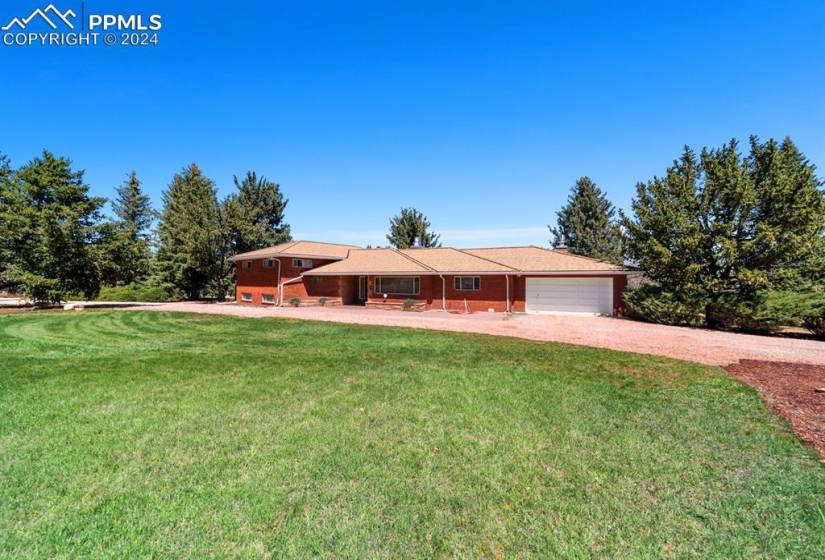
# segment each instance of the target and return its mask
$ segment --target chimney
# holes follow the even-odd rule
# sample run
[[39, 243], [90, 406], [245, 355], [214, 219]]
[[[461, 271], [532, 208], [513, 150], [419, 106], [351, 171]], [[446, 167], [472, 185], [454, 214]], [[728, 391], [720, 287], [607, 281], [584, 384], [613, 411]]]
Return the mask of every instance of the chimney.
[[560, 239], [559, 240], [559, 244], [553, 249], [556, 251], [562, 253], [569, 253], [568, 248], [566, 244], [566, 238], [567, 237], [562, 234]]

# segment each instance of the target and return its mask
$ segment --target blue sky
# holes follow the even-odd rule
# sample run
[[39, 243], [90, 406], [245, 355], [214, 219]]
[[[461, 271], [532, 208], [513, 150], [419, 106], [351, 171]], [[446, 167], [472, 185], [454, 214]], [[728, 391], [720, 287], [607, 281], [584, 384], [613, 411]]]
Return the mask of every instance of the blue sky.
[[[629, 206], [636, 182], [662, 173], [684, 146], [718, 145], [732, 138], [791, 136], [814, 163], [825, 166], [825, 2], [385, 2], [176, 2], [133, 1], [86, 1], [86, 13], [161, 13], [164, 23], [158, 47], [0, 47], [4, 80], [0, 100], [4, 113], [0, 149], [21, 165], [46, 148], [75, 161], [96, 195], [110, 196], [131, 168], [137, 171], [156, 206], [173, 173], [194, 160], [226, 195], [232, 188], [232, 176], [252, 169], [280, 183], [289, 201], [287, 216], [296, 237], [360, 244], [383, 243], [389, 217], [406, 205], [423, 210], [446, 245], [465, 246], [548, 243], [547, 229], [577, 176], [590, 175], [620, 209]], [[6, 0], [0, 8], [2, 24], [49, 2]], [[54, 0], [58, 8], [79, 10], [80, 1]]]

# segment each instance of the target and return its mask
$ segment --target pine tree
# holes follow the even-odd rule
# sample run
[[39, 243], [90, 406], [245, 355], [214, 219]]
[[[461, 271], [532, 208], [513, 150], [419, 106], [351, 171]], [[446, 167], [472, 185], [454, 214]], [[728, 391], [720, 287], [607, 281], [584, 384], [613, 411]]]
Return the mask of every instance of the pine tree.
[[587, 176], [578, 179], [569, 196], [567, 204], [557, 213], [557, 228], [549, 227], [554, 237], [553, 243], [556, 247], [565, 244], [571, 253], [600, 259], [616, 263], [622, 263], [621, 237], [615, 218], [615, 210], [603, 191]]
[[5, 284], [15, 286], [36, 301], [61, 301], [67, 294], [81, 293], [87, 298], [95, 296], [99, 289], [99, 274], [94, 252], [100, 218], [99, 210], [106, 200], [88, 196], [88, 187], [83, 181], [83, 171], [73, 171], [69, 160], [44, 151], [40, 158], [36, 158], [20, 169], [9, 179], [7, 173], [0, 206], [0, 223], [4, 224], [5, 269], [2, 273]]
[[235, 175], [233, 179], [237, 192], [229, 196], [224, 202], [224, 210], [232, 241], [234, 253], [238, 253], [280, 244], [291, 240], [290, 227], [285, 221], [284, 213], [288, 201], [283, 195], [278, 184], [257, 175], [254, 171], [248, 171], [241, 181]]
[[99, 257], [101, 264], [101, 276], [104, 283], [111, 285], [129, 284], [145, 280], [149, 274], [151, 262], [150, 231], [154, 216], [149, 197], [142, 192], [136, 172], [132, 171], [124, 182], [117, 190], [117, 198], [111, 203], [116, 220], [106, 223], [101, 229], [101, 239]]
[[154, 212], [151, 206], [150, 198], [142, 192], [141, 185], [135, 171], [132, 171], [122, 185], [118, 187], [116, 199], [112, 203], [112, 208], [123, 229], [127, 231], [131, 240], [136, 242], [143, 239], [148, 241], [150, 228], [154, 219]]
[[9, 158], [0, 152], [0, 290], [5, 289], [7, 283], [4, 279], [4, 271], [7, 267], [12, 256], [11, 249], [11, 242], [13, 238], [11, 227], [12, 223], [10, 216], [7, 216], [11, 197], [11, 187], [12, 170]]
[[226, 288], [224, 280], [229, 247], [224, 220], [213, 181], [203, 175], [197, 166], [193, 163], [174, 176], [168, 188], [163, 194], [164, 207], [158, 228], [159, 244], [157, 259], [159, 268], [164, 280], [192, 299], [200, 298], [207, 289], [213, 289], [219, 298], [224, 296]]
[[422, 213], [416, 209], [412, 208], [402, 208], [399, 215], [394, 217], [390, 221], [390, 232], [386, 237], [392, 246], [399, 249], [406, 249], [414, 246], [427, 247], [441, 247], [439, 242], [440, 236], [429, 231], [430, 223]]
[[778, 290], [805, 291], [816, 279], [815, 270], [821, 261], [822, 239], [825, 232], [825, 197], [815, 170], [788, 138], [781, 145], [772, 140], [763, 143], [752, 136], [749, 157], [741, 157], [735, 139], [718, 149], [704, 149], [698, 159], [687, 147], [681, 160], [674, 163], [665, 176], [637, 186], [637, 195], [632, 204], [633, 218], [623, 217], [628, 253], [668, 296], [686, 303], [701, 301], [706, 322], [712, 326], [746, 323], [766, 293]]

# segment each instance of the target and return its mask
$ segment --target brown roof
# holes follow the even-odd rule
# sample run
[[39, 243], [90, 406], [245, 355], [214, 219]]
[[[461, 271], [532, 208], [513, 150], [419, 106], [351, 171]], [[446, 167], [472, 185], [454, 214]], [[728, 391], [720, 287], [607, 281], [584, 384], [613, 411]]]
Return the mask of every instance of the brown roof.
[[401, 250], [403, 254], [412, 258], [433, 270], [442, 273], [457, 273], [466, 272], [479, 273], [483, 272], [490, 273], [509, 273], [516, 272], [513, 268], [470, 253], [452, 248], [413, 248]]
[[414, 274], [431, 274], [435, 271], [394, 249], [353, 249], [349, 251], [349, 255], [346, 259], [307, 271], [302, 275], [331, 275], [366, 274], [397, 274], [401, 275]]
[[465, 249], [464, 252], [495, 261], [523, 272], [607, 272], [611, 271], [628, 272], [629, 270], [622, 266], [592, 258], [572, 254], [555, 250], [544, 249], [536, 246], [527, 246], [525, 247], [511, 247], [489, 248]]
[[229, 259], [233, 261], [240, 260], [247, 260], [269, 258], [279, 256], [287, 256], [313, 258], [334, 259], [342, 259], [346, 258], [348, 252], [352, 249], [357, 249], [357, 246], [307, 241], [291, 241], [274, 246], [238, 254]]
[[593, 273], [630, 272], [627, 268], [599, 260], [532, 246], [470, 249], [439, 248], [389, 249], [351, 249], [345, 259], [307, 271], [303, 275], [357, 275], [368, 274], [427, 275], [447, 273], [452, 274], [498, 274], [563, 273], [589, 272]]

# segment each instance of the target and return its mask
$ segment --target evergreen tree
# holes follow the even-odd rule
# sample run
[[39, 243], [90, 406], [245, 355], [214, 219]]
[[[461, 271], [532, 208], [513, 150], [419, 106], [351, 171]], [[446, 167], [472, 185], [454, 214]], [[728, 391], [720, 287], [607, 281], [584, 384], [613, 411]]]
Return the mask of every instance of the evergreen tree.
[[391, 245], [396, 248], [401, 249], [413, 247], [417, 244], [421, 247], [441, 247], [439, 242], [440, 236], [429, 231], [430, 223], [422, 213], [416, 209], [412, 208], [402, 208], [399, 215], [394, 217], [390, 221], [390, 233], [386, 236]]
[[3, 258], [7, 261], [2, 272], [4, 283], [15, 286], [36, 301], [59, 301], [71, 293], [81, 293], [88, 298], [95, 296], [99, 289], [99, 273], [94, 257], [93, 245], [97, 240], [100, 208], [106, 199], [89, 197], [87, 185], [83, 181], [83, 171], [73, 171], [69, 160], [44, 151], [41, 158], [36, 158], [13, 174], [10, 179], [7, 170], [0, 205], [0, 223], [4, 224]]
[[287, 242], [291, 240], [290, 227], [285, 221], [284, 213], [288, 201], [283, 195], [278, 184], [257, 175], [254, 171], [248, 171], [241, 181], [235, 175], [233, 179], [237, 192], [229, 196], [224, 202], [224, 212], [226, 221], [229, 228], [234, 252], [239, 253]]
[[621, 238], [615, 218], [615, 210], [603, 191], [587, 176], [578, 179], [569, 196], [567, 204], [557, 213], [557, 228], [549, 227], [554, 237], [554, 246], [565, 244], [571, 253], [600, 259], [621, 264], [622, 260]]
[[749, 157], [741, 157], [735, 139], [718, 149], [704, 149], [698, 159], [688, 148], [664, 177], [637, 185], [637, 195], [632, 204], [634, 218], [623, 217], [628, 253], [671, 299], [701, 303], [705, 320], [711, 326], [741, 323], [743, 315], [752, 314], [762, 295], [775, 290], [804, 290], [811, 286], [822, 246], [821, 242], [825, 226], [825, 199], [813, 167], [788, 138], [781, 145], [772, 140], [763, 143], [752, 136]]
[[170, 185], [163, 195], [164, 208], [161, 216], [158, 233], [160, 243], [157, 258], [160, 271], [165, 281], [184, 293], [192, 300], [202, 296], [207, 289], [212, 289], [221, 298], [225, 295], [226, 287], [224, 277], [229, 250], [228, 237], [221, 207], [218, 202], [216, 188], [213, 181], [203, 175], [194, 162], [174, 176]]
[[154, 212], [151, 207], [149, 197], [142, 192], [136, 172], [132, 171], [126, 180], [117, 190], [117, 198], [111, 203], [116, 220], [103, 225], [101, 229], [100, 256], [102, 282], [111, 285], [128, 284], [143, 281], [149, 275], [151, 262], [150, 235], [149, 229], [154, 218]]
[[0, 290], [4, 290], [6, 282], [3, 274], [11, 257], [11, 248], [12, 232], [10, 228], [11, 224], [6, 215], [7, 213], [6, 208], [11, 195], [11, 184], [12, 170], [9, 158], [0, 152]]

